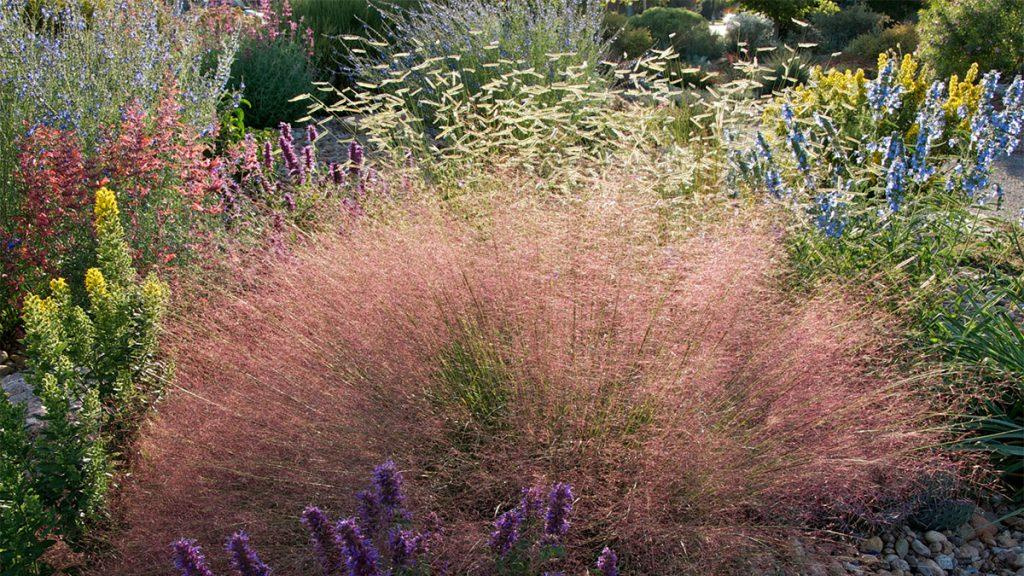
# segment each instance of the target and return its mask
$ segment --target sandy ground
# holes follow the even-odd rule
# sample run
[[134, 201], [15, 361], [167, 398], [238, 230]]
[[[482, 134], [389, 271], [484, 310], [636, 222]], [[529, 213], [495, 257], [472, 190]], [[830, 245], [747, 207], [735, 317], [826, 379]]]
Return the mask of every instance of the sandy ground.
[[997, 162], [994, 172], [994, 180], [1003, 187], [1005, 196], [1000, 212], [1008, 218], [1016, 219], [1022, 217], [1021, 211], [1024, 210], [1024, 147], [1020, 147], [1015, 154], [1008, 158], [1001, 159]]

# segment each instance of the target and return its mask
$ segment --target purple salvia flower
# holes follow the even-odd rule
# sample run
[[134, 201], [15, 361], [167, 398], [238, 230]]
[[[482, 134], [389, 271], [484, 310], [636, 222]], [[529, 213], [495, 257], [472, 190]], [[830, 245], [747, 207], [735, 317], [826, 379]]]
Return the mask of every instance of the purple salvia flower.
[[332, 162], [329, 166], [329, 172], [333, 182], [337, 186], [342, 186], [345, 182], [345, 175], [341, 165]]
[[285, 167], [289, 176], [300, 182], [304, 180], [304, 170], [302, 165], [296, 155], [292, 141], [287, 139], [282, 135], [279, 139], [279, 144], [285, 163]]
[[[325, 576], [333, 576], [340, 574], [343, 556], [337, 544], [335, 531], [325, 513], [318, 508], [309, 505], [302, 514], [301, 521], [310, 533], [311, 542], [315, 552], [319, 559]], [[275, 226], [279, 220], [275, 218]]]
[[525, 517], [530, 517], [538, 513], [543, 509], [544, 503], [544, 495], [542, 489], [538, 487], [523, 488], [520, 506]]
[[213, 576], [213, 572], [208, 566], [200, 548], [195, 540], [182, 539], [172, 543], [172, 558], [175, 566], [182, 576]]
[[524, 514], [521, 508], [517, 507], [503, 513], [494, 523], [494, 529], [490, 535], [490, 546], [492, 550], [500, 555], [506, 554], [516, 543], [519, 539], [519, 531], [524, 519]]
[[270, 568], [262, 562], [255, 551], [251, 547], [248, 535], [244, 531], [240, 531], [231, 536], [227, 543], [226, 548], [230, 555], [232, 567], [242, 576], [268, 576], [271, 572]]
[[315, 124], [311, 124], [307, 126], [307, 143], [311, 145], [319, 138], [319, 135]]
[[552, 489], [549, 495], [547, 511], [544, 530], [546, 536], [563, 536], [568, 532], [569, 526], [569, 516], [571, 513], [573, 505], [573, 497], [570, 484], [564, 483], [558, 483]]
[[354, 180], [358, 180], [362, 171], [365, 153], [363, 148], [358, 142], [354, 141], [350, 143], [348, 151], [349, 161], [349, 170], [351, 175]]
[[389, 460], [374, 469], [372, 482], [383, 507], [389, 510], [400, 510], [404, 501], [404, 497], [402, 494], [402, 477], [393, 460]]
[[294, 137], [293, 134], [292, 127], [288, 124], [282, 121], [279, 125], [279, 129], [280, 139], [284, 140], [288, 142], [293, 142]]
[[357, 508], [357, 513], [360, 524], [368, 533], [375, 533], [378, 529], [382, 514], [382, 507], [379, 495], [376, 490], [362, 490], [355, 495], [358, 503]]
[[315, 151], [313, 145], [308, 145], [302, 149], [302, 156], [305, 173], [312, 173], [315, 166]]
[[282, 197], [286, 207], [289, 212], [294, 212], [297, 206], [293, 195], [290, 191], [284, 193]]
[[389, 534], [388, 542], [393, 566], [398, 567], [409, 567], [414, 561], [421, 544], [422, 537], [408, 530], [394, 529]]
[[603, 576], [619, 576], [618, 563], [618, 558], [615, 552], [610, 547], [605, 547], [599, 557], [596, 563], [596, 566]]
[[345, 553], [349, 576], [379, 576], [377, 566], [379, 555], [371, 542], [363, 536], [359, 529], [355, 518], [340, 520], [335, 527], [335, 537], [337, 544]]

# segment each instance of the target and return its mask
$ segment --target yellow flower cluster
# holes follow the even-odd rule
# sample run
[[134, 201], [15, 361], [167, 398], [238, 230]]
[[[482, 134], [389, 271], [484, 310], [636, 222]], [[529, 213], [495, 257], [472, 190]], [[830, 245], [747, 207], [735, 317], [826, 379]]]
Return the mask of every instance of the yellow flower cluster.
[[94, 213], [98, 225], [109, 220], [119, 217], [119, 211], [116, 199], [115, 193], [106, 187], [102, 187], [96, 193]]
[[[981, 85], [977, 83], [979, 72], [978, 63], [973, 63], [961, 81], [956, 73], [950, 77], [948, 89], [949, 99], [943, 107], [949, 120], [959, 117], [959, 109], [964, 106], [968, 112], [968, 118], [976, 111], [982, 90]], [[967, 122], [966, 117], [962, 122]]]
[[85, 284], [86, 290], [90, 298], [94, 300], [107, 296], [108, 292], [106, 281], [101, 271], [97, 268], [91, 268], [87, 270], [85, 277]]

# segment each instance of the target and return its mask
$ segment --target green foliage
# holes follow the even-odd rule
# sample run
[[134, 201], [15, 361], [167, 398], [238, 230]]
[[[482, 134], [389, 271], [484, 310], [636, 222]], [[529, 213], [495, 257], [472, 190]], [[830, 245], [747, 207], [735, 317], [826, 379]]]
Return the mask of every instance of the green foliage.
[[620, 12], [610, 10], [604, 13], [602, 24], [602, 35], [605, 40], [609, 40], [619, 33], [623, 32], [627, 25], [629, 18], [624, 14]]
[[249, 39], [243, 43], [231, 68], [231, 80], [229, 86], [233, 89], [241, 89], [249, 107], [245, 115], [246, 125], [256, 128], [268, 128], [277, 126], [281, 122], [292, 123], [304, 114], [304, 105], [300, 102], [291, 102], [293, 98], [308, 92], [311, 88], [313, 79], [310, 61], [305, 47], [282, 36], [273, 40], [259, 38]]
[[672, 47], [685, 59], [692, 61], [699, 61], [703, 59], [715, 59], [721, 55], [722, 49], [716, 36], [711, 33], [708, 23], [700, 14], [681, 8], [664, 8], [659, 7], [648, 9], [641, 14], [630, 19], [630, 26], [648, 29], [658, 48]]
[[862, 3], [858, 3], [835, 13], [818, 12], [811, 15], [809, 19], [821, 37], [819, 48], [826, 52], [835, 52], [843, 49], [853, 39], [860, 35], [880, 32], [887, 20], [886, 16], [872, 10]]
[[810, 78], [812, 67], [812, 57], [806, 53], [794, 50], [787, 46], [783, 46], [782, 48], [774, 51], [763, 60], [762, 67], [754, 77], [760, 86], [759, 94], [768, 94], [791, 87], [805, 84]]
[[925, 0], [866, 0], [867, 6], [872, 10], [887, 15], [894, 21], [899, 22], [907, 20], [915, 17], [920, 9], [925, 5]]
[[[97, 267], [87, 271], [85, 282], [90, 301], [88, 312], [72, 303], [69, 285], [61, 279], [52, 280], [49, 297], [27, 296], [23, 310], [24, 346], [28, 363], [27, 380], [45, 407], [42, 430], [31, 440], [24, 433], [24, 409], [0, 401], [0, 499], [6, 511], [2, 523], [0, 557], [24, 568], [23, 574], [45, 573], [39, 558], [55, 536], [74, 548], [90, 523], [102, 515], [109, 479], [108, 435], [103, 431], [109, 416], [119, 420], [138, 408], [135, 388], [148, 377], [154, 363], [159, 325], [168, 297], [167, 288], [152, 275], [140, 284], [131, 261], [113, 192], [101, 188], [96, 200]], [[7, 506], [16, 511], [20, 524], [7, 524]]]
[[371, 31], [381, 32], [384, 18], [383, 13], [396, 10], [409, 10], [417, 7], [420, 0], [292, 0], [294, 18], [314, 30], [315, 46], [312, 62], [317, 80], [331, 82], [335, 85], [340, 85], [348, 79], [342, 68], [349, 56], [350, 43], [344, 41], [343, 36], [371, 35]]
[[48, 532], [53, 524], [53, 512], [44, 505], [36, 491], [26, 463], [29, 459], [31, 445], [25, 430], [25, 413], [22, 407], [10, 403], [5, 398], [0, 400], [0, 512], [0, 568], [3, 574], [34, 576], [50, 573], [42, 564], [41, 557], [54, 542], [49, 536]]
[[741, 0], [740, 5], [749, 10], [760, 12], [772, 19], [781, 30], [792, 30], [793, 24], [792, 20], [805, 17], [819, 7], [821, 0]]
[[917, 30], [913, 24], [900, 24], [880, 31], [866, 33], [856, 37], [847, 45], [844, 51], [845, 55], [860, 63], [867, 64], [874, 61], [878, 54], [889, 52], [908, 54], [913, 52], [917, 49], [919, 41]]
[[921, 12], [918, 30], [921, 38], [921, 56], [939, 75], [946, 76], [963, 71], [973, 63], [978, 63], [983, 70], [993, 69], [1009, 74], [1021, 72], [1024, 68], [1024, 0], [980, 0], [969, 2], [953, 0], [933, 0]]

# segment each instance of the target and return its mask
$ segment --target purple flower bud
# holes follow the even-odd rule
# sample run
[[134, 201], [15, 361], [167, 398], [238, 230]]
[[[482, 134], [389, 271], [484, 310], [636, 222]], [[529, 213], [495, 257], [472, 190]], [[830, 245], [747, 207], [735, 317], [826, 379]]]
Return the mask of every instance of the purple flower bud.
[[354, 180], [358, 180], [362, 170], [364, 161], [364, 149], [358, 142], [354, 141], [350, 143], [348, 151], [349, 161], [349, 170]]
[[314, 149], [312, 145], [308, 145], [304, 147], [302, 153], [304, 169], [305, 173], [312, 173], [315, 165]]
[[315, 124], [311, 124], [307, 126], [307, 142], [311, 145], [318, 139], [319, 135]]
[[213, 576], [212, 570], [207, 566], [205, 558], [198, 544], [193, 540], [181, 539], [172, 544], [172, 558], [175, 566], [182, 576]]
[[596, 565], [602, 576], [618, 576], [618, 558], [615, 552], [610, 547], [605, 547], [597, 560]]
[[283, 199], [285, 206], [289, 212], [294, 212], [297, 206], [293, 194], [290, 192], [285, 192], [283, 195]]
[[569, 528], [569, 516], [571, 513], [573, 505], [573, 497], [570, 485], [565, 483], [558, 483], [552, 489], [549, 496], [544, 533], [549, 536], [564, 536], [567, 532]]
[[384, 463], [376, 467], [373, 473], [373, 485], [379, 497], [381, 505], [391, 511], [400, 511], [404, 501], [404, 497], [402, 493], [402, 477], [393, 460], [389, 460]]
[[530, 517], [537, 513], [543, 508], [544, 502], [544, 498], [543, 491], [539, 487], [523, 488], [520, 506], [522, 509], [525, 517]]
[[263, 161], [265, 168], [269, 169], [273, 167], [274, 164], [272, 150], [272, 145], [270, 141], [265, 141], [263, 147]]
[[329, 172], [331, 177], [334, 184], [338, 186], [342, 186], [345, 182], [345, 175], [341, 165], [335, 163], [331, 163], [329, 167]]
[[280, 122], [279, 127], [280, 139], [284, 140], [290, 143], [293, 142], [293, 134], [291, 126], [284, 122]]
[[282, 135], [279, 139], [279, 144], [285, 163], [285, 167], [289, 176], [300, 182], [304, 179], [304, 170], [302, 165], [296, 155], [292, 141], [287, 139]]
[[337, 545], [343, 550], [347, 558], [347, 564], [350, 576], [378, 576], [377, 564], [379, 555], [371, 542], [362, 535], [354, 518], [340, 520], [335, 527]]
[[360, 524], [368, 533], [375, 533], [379, 526], [382, 513], [382, 507], [379, 496], [376, 490], [362, 490], [355, 495], [358, 503], [357, 508], [357, 512]]
[[261, 561], [256, 553], [252, 548], [250, 544], [248, 535], [244, 532], [240, 531], [231, 536], [227, 543], [226, 548], [231, 557], [231, 566], [242, 576], [269, 576], [271, 571], [269, 567]]
[[503, 513], [494, 523], [494, 529], [491, 534], [489, 544], [492, 550], [500, 555], [505, 555], [516, 543], [519, 539], [519, 531], [524, 519], [523, 509], [517, 507]]
[[325, 576], [333, 576], [340, 573], [343, 556], [337, 544], [335, 531], [325, 513], [318, 508], [312, 506], [305, 508], [300, 520], [310, 533], [312, 546], [320, 562]]

